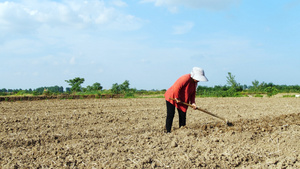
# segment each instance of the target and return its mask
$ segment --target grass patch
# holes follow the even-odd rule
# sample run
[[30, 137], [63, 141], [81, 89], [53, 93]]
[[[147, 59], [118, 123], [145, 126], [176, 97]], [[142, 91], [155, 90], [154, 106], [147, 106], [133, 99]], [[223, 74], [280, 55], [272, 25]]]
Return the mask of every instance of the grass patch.
[[164, 95], [160, 94], [158, 95], [137, 95], [136, 98], [164, 98]]
[[256, 95], [253, 96], [255, 97], [262, 97], [264, 96], [260, 94], [256, 94]]
[[295, 97], [295, 95], [283, 95], [283, 97]]

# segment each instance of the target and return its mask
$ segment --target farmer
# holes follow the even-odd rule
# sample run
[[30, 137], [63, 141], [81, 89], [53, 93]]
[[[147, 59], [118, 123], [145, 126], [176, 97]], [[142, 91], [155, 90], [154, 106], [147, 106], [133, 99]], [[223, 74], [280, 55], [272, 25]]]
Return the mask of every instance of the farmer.
[[[202, 81], [204, 82], [209, 80], [205, 77], [204, 70], [198, 67], [194, 67], [191, 73], [190, 74], [186, 74], [182, 76], [166, 91], [165, 95], [167, 111], [166, 124], [166, 129], [167, 133], [170, 133], [175, 113], [175, 107], [177, 108], [179, 116], [179, 127], [184, 127], [186, 124], [186, 114], [188, 106], [179, 103], [183, 102], [192, 104], [194, 110], [196, 109], [195, 98], [197, 86], [198, 81]], [[176, 101], [169, 99], [171, 98], [176, 100]]]

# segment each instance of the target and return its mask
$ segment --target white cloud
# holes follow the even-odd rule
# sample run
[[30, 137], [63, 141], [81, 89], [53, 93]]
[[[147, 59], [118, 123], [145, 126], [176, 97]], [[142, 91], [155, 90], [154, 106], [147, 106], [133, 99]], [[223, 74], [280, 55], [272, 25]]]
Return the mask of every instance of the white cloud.
[[33, 74], [31, 75], [35, 76], [39, 76], [39, 72], [33, 72]]
[[174, 26], [173, 29], [173, 34], [177, 34], [177, 35], [189, 33], [188, 32], [193, 28], [194, 24], [193, 22], [187, 22], [182, 25], [178, 26]]
[[163, 6], [168, 8], [171, 12], [175, 12], [176, 11], [178, 6], [183, 6], [191, 8], [200, 9], [219, 10], [223, 10], [228, 8], [232, 5], [237, 4], [241, 1], [239, 0], [141, 0], [140, 2], [144, 3], [148, 3], [150, 2], [155, 4], [155, 6]]
[[77, 62], [75, 62], [75, 57], [73, 57], [71, 58], [69, 63], [72, 65], [73, 65]]
[[97, 71], [97, 73], [101, 74], [102, 73], [105, 71], [101, 68], [100, 67]]
[[126, 3], [120, 0], [113, 1], [113, 7], [111, 7], [103, 1], [89, 0], [91, 1], [62, 1], [56, 2], [48, 0], [38, 1], [32, 0], [34, 1], [25, 1], [11, 2], [7, 1], [2, 3], [0, 1], [0, 31], [13, 31], [22, 30], [31, 31], [36, 29], [41, 26], [48, 25], [52, 27], [60, 27], [64, 28], [67, 27], [74, 29], [81, 29], [87, 27], [91, 27], [99, 29], [122, 30], [135, 30], [140, 28], [142, 24], [141, 19], [129, 14], [125, 14], [118, 10], [118, 7], [123, 7], [127, 5]]
[[125, 7], [128, 5], [126, 3], [121, 0], [114, 0], [112, 3], [117, 6], [120, 7]]
[[1, 41], [4, 39], [0, 39], [0, 49], [2, 56], [4, 55], [11, 56], [22, 55], [33, 54], [37, 53], [40, 49], [41, 45], [37, 42], [31, 39], [19, 38], [21, 39], [12, 40], [1, 43]]

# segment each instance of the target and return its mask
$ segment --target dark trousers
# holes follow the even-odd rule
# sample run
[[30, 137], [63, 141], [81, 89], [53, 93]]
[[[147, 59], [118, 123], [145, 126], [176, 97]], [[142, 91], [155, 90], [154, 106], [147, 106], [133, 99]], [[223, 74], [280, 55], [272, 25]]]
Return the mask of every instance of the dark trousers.
[[[167, 101], [166, 100], [167, 113], [166, 124], [166, 128], [167, 132], [171, 132], [171, 131], [173, 120], [175, 113], [175, 106], [169, 102]], [[186, 113], [177, 108], [178, 113], [179, 117], [179, 127], [187, 125], [186, 124]]]

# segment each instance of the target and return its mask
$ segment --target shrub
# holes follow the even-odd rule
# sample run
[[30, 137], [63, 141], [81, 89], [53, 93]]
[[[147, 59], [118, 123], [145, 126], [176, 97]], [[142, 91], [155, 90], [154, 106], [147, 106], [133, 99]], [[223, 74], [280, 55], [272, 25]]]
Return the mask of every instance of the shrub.
[[128, 98], [134, 98], [134, 92], [129, 92], [125, 93], [125, 96], [123, 97]]
[[278, 90], [274, 87], [268, 87], [264, 90], [267, 92], [267, 96], [270, 97], [277, 94], [278, 92]]
[[32, 93], [34, 97], [35, 96], [39, 95], [41, 94], [37, 91], [33, 91]]
[[44, 90], [43, 95], [50, 96], [51, 94], [51, 92], [47, 90], [48, 91], [45, 91]]
[[25, 95], [27, 93], [23, 90], [21, 90], [17, 92], [17, 95]]
[[259, 94], [257, 94], [253, 97], [263, 97], [263, 95]]

